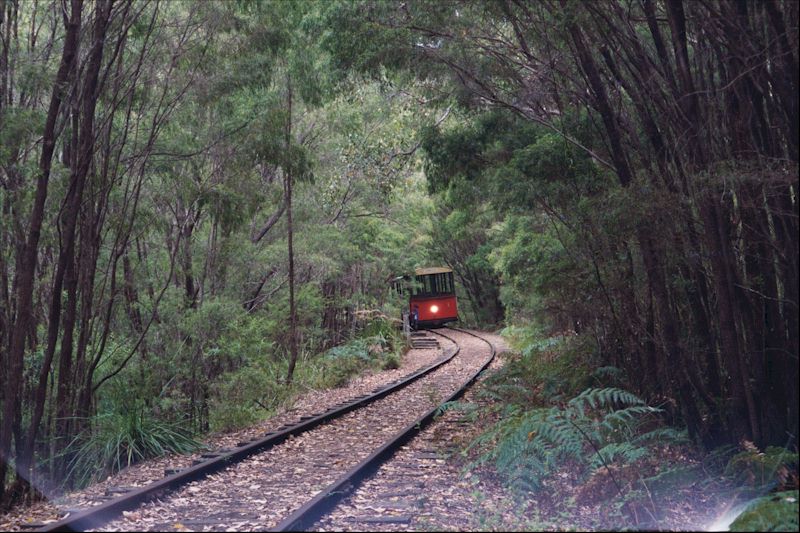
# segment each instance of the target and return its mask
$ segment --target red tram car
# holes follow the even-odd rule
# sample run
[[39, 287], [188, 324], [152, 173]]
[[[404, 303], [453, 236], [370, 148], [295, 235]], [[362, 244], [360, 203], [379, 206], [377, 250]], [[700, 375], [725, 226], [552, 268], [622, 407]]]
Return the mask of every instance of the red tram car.
[[409, 322], [412, 329], [417, 329], [427, 327], [434, 327], [458, 320], [458, 313], [452, 269], [444, 267], [416, 268], [413, 283], [410, 276], [404, 276], [396, 280], [399, 292], [407, 292], [409, 296]]

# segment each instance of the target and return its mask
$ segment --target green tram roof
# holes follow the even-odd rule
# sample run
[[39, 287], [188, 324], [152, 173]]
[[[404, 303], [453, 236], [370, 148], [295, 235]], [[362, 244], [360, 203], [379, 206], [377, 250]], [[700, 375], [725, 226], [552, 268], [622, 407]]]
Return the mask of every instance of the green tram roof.
[[415, 276], [421, 276], [439, 274], [448, 273], [452, 272], [452, 269], [447, 267], [431, 267], [427, 268], [419, 268], [415, 269]]

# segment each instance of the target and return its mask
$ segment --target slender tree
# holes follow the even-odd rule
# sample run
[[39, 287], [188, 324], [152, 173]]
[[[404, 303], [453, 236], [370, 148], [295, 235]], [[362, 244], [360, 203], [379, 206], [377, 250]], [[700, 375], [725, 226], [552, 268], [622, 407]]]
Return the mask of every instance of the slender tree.
[[15, 283], [16, 318], [9, 342], [8, 365], [4, 387], [6, 393], [0, 430], [0, 500], [5, 494], [5, 484], [11, 453], [11, 441], [13, 428], [21, 413], [20, 396], [23, 373], [23, 360], [26, 340], [34, 327], [32, 305], [37, 256], [51, 169], [57, 134], [57, 122], [63, 100], [69, 88], [69, 77], [73, 71], [78, 52], [78, 41], [81, 28], [82, 0], [71, 0], [68, 16], [65, 10], [64, 21], [66, 31], [61, 59], [54, 83], [42, 139], [42, 151], [39, 161], [39, 173], [33, 209], [29, 218], [26, 242], [16, 266], [17, 277]]

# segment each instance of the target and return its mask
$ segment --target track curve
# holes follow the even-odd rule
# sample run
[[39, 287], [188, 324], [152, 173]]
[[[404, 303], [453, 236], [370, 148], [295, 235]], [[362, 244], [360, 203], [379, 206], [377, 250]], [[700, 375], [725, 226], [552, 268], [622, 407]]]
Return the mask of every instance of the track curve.
[[[474, 374], [445, 400], [406, 427], [378, 450], [353, 468], [309, 502], [270, 530], [275, 531], [304, 531], [333, 508], [336, 504], [355, 490], [361, 482], [376, 471], [379, 466], [392, 457], [395, 452], [427, 427], [434, 419], [442, 404], [457, 400], [489, 365], [496, 355], [495, 347], [488, 341], [469, 331], [447, 327], [485, 341], [489, 346], [491, 354]], [[431, 332], [455, 343], [455, 338], [431, 329]]]
[[[224, 457], [211, 458], [207, 465], [199, 465], [140, 490], [139, 501], [128, 495], [46, 526], [42, 531], [83, 530], [102, 527], [106, 530], [161, 530], [178, 525], [197, 530], [216, 529], [232, 525], [241, 529], [257, 529], [294, 530], [306, 527], [362, 480], [383, 461], [431, 421], [441, 402], [439, 391], [448, 396], [445, 401], [456, 399], [491, 361], [495, 353], [490, 342], [491, 356], [475, 362], [473, 356], [460, 357], [456, 341], [446, 333], [432, 332], [454, 345], [441, 361], [414, 374], [414, 379], [384, 387], [368, 397], [356, 399], [339, 409], [324, 413], [267, 437], [267, 442], [248, 443]], [[178, 489], [168, 486], [169, 478], [190, 475], [209, 466], [214, 470], [190, 481], [183, 479]], [[137, 508], [141, 501], [167, 495], [163, 501], [146, 503]], [[102, 525], [123, 513], [124, 518]], [[413, 413], [425, 412], [421, 418]], [[466, 335], [479, 336], [463, 330]]]

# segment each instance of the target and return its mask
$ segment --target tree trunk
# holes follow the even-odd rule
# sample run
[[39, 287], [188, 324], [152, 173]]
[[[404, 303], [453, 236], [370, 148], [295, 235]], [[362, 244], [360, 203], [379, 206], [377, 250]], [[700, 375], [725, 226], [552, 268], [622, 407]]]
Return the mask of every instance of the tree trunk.
[[287, 119], [285, 131], [286, 156], [287, 160], [284, 165], [285, 176], [286, 200], [288, 253], [290, 320], [290, 357], [286, 380], [287, 384], [291, 384], [298, 356], [297, 337], [297, 320], [295, 296], [294, 275], [293, 229], [292, 206], [292, 164], [290, 152], [291, 147], [292, 115], [292, 91], [291, 80], [287, 72]]
[[3, 417], [0, 423], [0, 501], [4, 500], [6, 476], [10, 459], [10, 446], [14, 421], [19, 415], [18, 397], [23, 378], [23, 361], [25, 341], [34, 326], [32, 304], [38, 247], [44, 216], [44, 210], [56, 138], [56, 121], [59, 114], [63, 98], [69, 89], [68, 78], [76, 58], [81, 22], [82, 0], [72, 0], [69, 23], [67, 23], [62, 55], [54, 84], [42, 138], [42, 151], [39, 164], [39, 174], [33, 208], [30, 216], [26, 242], [17, 264], [15, 285], [16, 285], [15, 297], [17, 304], [16, 320], [11, 334], [6, 387], [6, 400], [3, 406]]
[[[49, 327], [52, 333], [48, 340], [46, 359], [48, 364], [42, 368], [34, 413], [30, 426], [24, 455], [18, 459], [18, 469], [24, 472], [31, 467], [31, 457], [36, 436], [43, 411], [46, 388], [46, 375], [49, 371], [57, 335], [57, 326], [60, 319], [60, 301], [65, 270], [73, 268], [73, 275], [67, 288], [68, 296], [68, 312], [63, 322], [64, 338], [61, 344], [61, 359], [72, 358], [73, 342], [73, 333], [76, 321], [77, 297], [77, 273], [74, 266], [77, 235], [76, 228], [80, 217], [84, 190], [94, 154], [95, 142], [95, 111], [100, 89], [98, 82], [111, 7], [111, 0], [97, 2], [93, 31], [93, 39], [80, 102], [80, 127], [78, 133], [78, 148], [76, 165], [73, 171], [63, 213], [63, 225], [60, 249], [52, 299]], [[60, 376], [60, 380], [68, 380], [69, 386], [75, 391], [75, 381], [69, 376]], [[69, 439], [68, 433], [63, 438]]]

